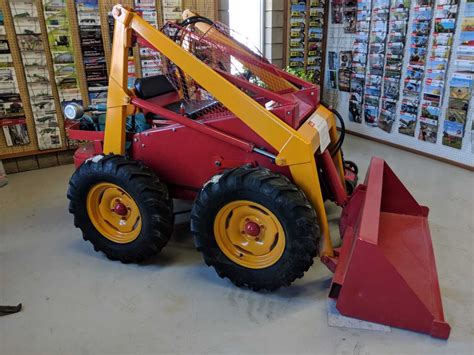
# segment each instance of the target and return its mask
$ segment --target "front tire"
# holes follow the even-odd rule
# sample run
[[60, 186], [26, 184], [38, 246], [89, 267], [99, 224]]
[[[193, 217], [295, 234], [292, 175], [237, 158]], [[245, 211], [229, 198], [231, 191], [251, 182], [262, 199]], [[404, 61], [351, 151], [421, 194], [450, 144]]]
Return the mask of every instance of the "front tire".
[[290, 285], [296, 278], [301, 278], [313, 263], [313, 259], [318, 253], [320, 233], [315, 212], [304, 194], [285, 177], [262, 168], [237, 168], [216, 176], [203, 187], [194, 204], [191, 216], [191, 230], [195, 238], [196, 247], [202, 254], [207, 265], [214, 267], [219, 276], [229, 278], [235, 285], [256, 290], [273, 290]]
[[172, 233], [174, 224], [173, 205], [166, 186], [160, 182], [154, 173], [138, 162], [116, 155], [101, 155], [87, 161], [79, 167], [70, 179], [68, 197], [70, 201], [69, 210], [74, 216], [74, 223], [76, 227], [81, 229], [84, 239], [92, 243], [96, 251], [102, 251], [110, 260], [118, 260], [124, 263], [141, 262], [158, 253], [167, 243]]

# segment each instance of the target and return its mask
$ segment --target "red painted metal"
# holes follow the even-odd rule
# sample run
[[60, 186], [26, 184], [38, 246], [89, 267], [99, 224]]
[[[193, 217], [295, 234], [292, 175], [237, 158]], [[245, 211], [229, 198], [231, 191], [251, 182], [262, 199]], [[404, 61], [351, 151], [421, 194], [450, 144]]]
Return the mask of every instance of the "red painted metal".
[[87, 142], [77, 149], [76, 150], [73, 158], [75, 167], [77, 168], [86, 160], [94, 156], [102, 153], [102, 149], [98, 150], [96, 146], [95, 142]]
[[348, 197], [345, 188], [342, 184], [339, 172], [338, 172], [328, 148], [321, 154], [317, 158], [319, 165], [320, 163], [325, 173], [324, 177], [332, 194], [335, 203], [339, 206], [344, 206], [347, 202]]
[[[254, 152], [248, 152], [223, 140], [204, 134], [198, 131], [179, 124], [173, 124], [148, 130], [135, 135], [129, 153], [132, 158], [141, 161], [150, 168], [166, 183], [172, 185], [172, 196], [182, 198], [193, 199], [196, 193], [212, 176], [230, 168], [246, 165], [266, 167], [291, 178], [289, 168], [276, 166], [270, 159]], [[231, 114], [226, 117], [196, 120], [202, 124], [227, 134], [231, 134], [244, 141], [251, 142], [257, 147], [266, 149], [269, 153], [277, 154], [277, 152], [240, 120]]]
[[244, 141], [228, 134], [222, 132], [198, 121], [193, 120], [157, 105], [148, 101], [136, 97], [132, 99], [132, 103], [138, 107], [142, 108], [142, 109], [162, 116], [177, 123], [204, 134], [223, 141], [227, 143], [235, 146], [245, 151], [250, 152], [254, 149], [254, 145]]
[[245, 232], [249, 235], [254, 237], [259, 235], [261, 231], [260, 227], [257, 223], [253, 222], [247, 222], [245, 225]]
[[128, 212], [128, 210], [126, 206], [122, 203], [118, 202], [119, 203], [116, 203], [114, 207], [113, 212], [121, 216], [125, 216]]
[[364, 185], [359, 185], [343, 212], [340, 224], [340, 229], [343, 236], [343, 244], [339, 255], [334, 258], [327, 258], [323, 261], [332, 269], [336, 266], [329, 297], [337, 298], [337, 309], [344, 315], [369, 321], [430, 334], [434, 337], [445, 339], [449, 338], [450, 326], [445, 322], [430, 233], [427, 218], [429, 209], [419, 205], [385, 162], [379, 158], [373, 158]]

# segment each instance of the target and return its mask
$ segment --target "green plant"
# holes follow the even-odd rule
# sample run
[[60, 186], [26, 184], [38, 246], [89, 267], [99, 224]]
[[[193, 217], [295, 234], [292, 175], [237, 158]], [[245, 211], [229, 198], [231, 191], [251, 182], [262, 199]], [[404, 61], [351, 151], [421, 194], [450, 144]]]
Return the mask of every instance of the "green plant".
[[309, 82], [314, 82], [314, 72], [308, 72], [306, 71], [302, 68], [292, 68], [287, 66], [285, 69], [285, 71], [298, 77]]

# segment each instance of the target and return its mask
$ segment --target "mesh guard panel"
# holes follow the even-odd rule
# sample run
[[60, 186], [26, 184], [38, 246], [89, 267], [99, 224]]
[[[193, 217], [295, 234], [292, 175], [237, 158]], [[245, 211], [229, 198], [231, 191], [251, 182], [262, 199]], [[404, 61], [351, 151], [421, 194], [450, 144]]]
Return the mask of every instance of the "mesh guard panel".
[[[296, 90], [294, 86], [280, 75], [278, 69], [271, 64], [256, 50], [252, 51], [249, 46], [245, 45], [246, 39], [231, 30], [226, 26], [220, 23], [214, 23], [212, 26], [203, 22], [198, 22], [184, 27], [174, 23], [167, 23], [161, 31], [198, 59], [222, 75], [235, 78], [260, 87], [275, 93], [283, 93]], [[198, 84], [193, 78], [165, 56], [157, 49], [156, 53], [152, 59], [171, 84], [179, 94], [181, 102], [169, 106], [168, 108], [194, 118], [227, 116], [231, 113], [207, 91]], [[281, 104], [255, 94], [247, 85], [247, 89], [239, 89], [262, 105], [272, 109]], [[141, 46], [147, 46], [154, 49], [150, 44], [146, 43]]]

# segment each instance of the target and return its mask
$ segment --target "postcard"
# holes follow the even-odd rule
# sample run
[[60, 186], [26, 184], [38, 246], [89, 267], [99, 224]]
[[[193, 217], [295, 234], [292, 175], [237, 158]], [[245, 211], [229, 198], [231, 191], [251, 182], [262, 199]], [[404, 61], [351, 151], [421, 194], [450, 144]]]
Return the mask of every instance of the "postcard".
[[452, 33], [434, 33], [433, 36], [433, 45], [436, 46], [450, 46], [452, 45], [453, 35]]
[[446, 72], [443, 70], [432, 70], [430, 69], [426, 71], [425, 77], [426, 81], [435, 82], [444, 81], [445, 76]]
[[427, 69], [436, 70], [446, 70], [448, 62], [447, 59], [440, 59], [436, 58], [428, 61], [427, 65]]
[[457, 149], [461, 149], [462, 145], [462, 138], [464, 134], [464, 125], [459, 123], [446, 120], [443, 125], [443, 136], [442, 141], [443, 145], [449, 146]]
[[456, 122], [464, 124], [466, 123], [467, 116], [467, 112], [463, 110], [448, 108], [447, 111], [446, 115], [446, 119], [453, 122]]
[[474, 61], [472, 60], [455, 60], [454, 62], [454, 66], [456, 71], [465, 72], [474, 72]]
[[387, 132], [387, 133], [391, 133], [393, 125], [395, 121], [395, 116], [392, 112], [385, 110], [382, 109], [380, 113], [379, 119], [378, 122], [378, 127]]
[[39, 23], [38, 18], [34, 17], [35, 18], [25, 17], [17, 17], [14, 21], [15, 30], [17, 34], [40, 34], [41, 32], [40, 24]]
[[427, 49], [423, 47], [410, 47], [409, 50], [409, 63], [412, 64], [418, 65], [422, 65], [425, 63], [426, 57]]
[[416, 116], [418, 112], [418, 105], [416, 101], [414, 102], [407, 99], [402, 100], [401, 111], [402, 112]]
[[395, 100], [398, 100], [399, 96], [400, 84], [399, 80], [395, 79], [393, 79], [385, 78], [383, 88], [383, 95], [386, 99], [387, 98]]
[[467, 100], [458, 99], [450, 97], [449, 100], [448, 107], [451, 108], [461, 110], [463, 110], [467, 112], [469, 107], [469, 101]]
[[430, 21], [432, 17], [432, 11], [431, 7], [426, 7], [422, 6], [424, 7], [415, 7], [414, 11], [413, 12], [413, 19], [416, 21]]
[[412, 25], [412, 33], [417, 35], [421, 35], [428, 36], [430, 32], [430, 22], [428, 21], [414, 21]]
[[380, 97], [379, 96], [365, 95], [364, 98], [365, 105], [366, 104], [370, 106], [378, 106], [380, 101]]
[[397, 101], [386, 98], [385, 97], [382, 101], [382, 109], [391, 113], [391, 114], [395, 114], [397, 107]]
[[377, 126], [378, 116], [379, 109], [376, 106], [364, 105], [364, 117], [366, 124], [373, 126]]
[[453, 33], [455, 29], [455, 24], [456, 20], [457, 19], [454, 18], [450, 19], [436, 19], [435, 22], [435, 32], [440, 33]]
[[441, 111], [440, 108], [429, 104], [423, 104], [422, 107], [421, 116], [427, 118], [427, 119], [436, 120], [436, 121], [439, 119]]
[[424, 35], [411, 35], [410, 40], [411, 46], [422, 47], [427, 47], [428, 43], [428, 36]]
[[17, 42], [21, 51], [43, 51], [44, 47], [41, 36], [39, 35], [17, 35]]
[[412, 115], [407, 113], [403, 113], [401, 112], [400, 114], [399, 125], [398, 129], [399, 133], [411, 136], [414, 136], [416, 126], [417, 118], [416, 120], [416, 115]]
[[424, 141], [431, 143], [436, 143], [437, 139], [438, 126], [437, 125], [433, 125], [428, 122], [423, 122], [420, 118], [420, 129], [418, 139]]
[[362, 107], [360, 103], [361, 102], [351, 101], [349, 103], [349, 120], [352, 122], [361, 123], [362, 121]]
[[422, 82], [420, 81], [409, 80], [405, 80], [404, 85], [404, 93], [410, 95], [419, 95], [421, 92], [421, 88]]
[[28, 136], [27, 126], [23, 119], [22, 121], [16, 124], [10, 125], [2, 125], [2, 129], [4, 133], [5, 141], [7, 146], [11, 147], [17, 145], [26, 145], [30, 143], [29, 134]]
[[434, 15], [435, 19], [454, 19], [456, 18], [457, 10], [457, 5], [439, 5], [435, 8]]

